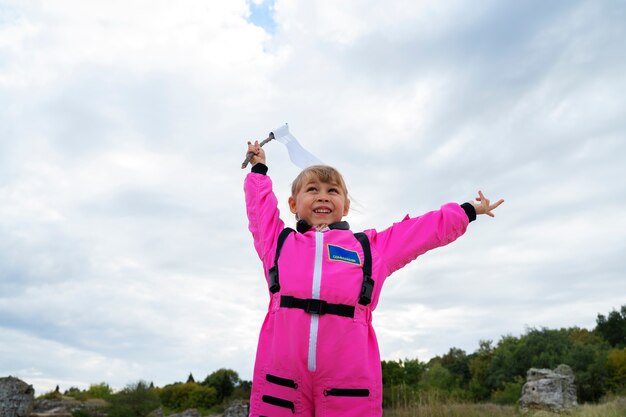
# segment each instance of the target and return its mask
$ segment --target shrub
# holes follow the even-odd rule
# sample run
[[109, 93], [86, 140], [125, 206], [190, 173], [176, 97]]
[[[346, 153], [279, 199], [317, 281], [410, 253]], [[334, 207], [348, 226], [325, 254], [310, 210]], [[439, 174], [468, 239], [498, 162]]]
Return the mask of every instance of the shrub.
[[491, 399], [494, 403], [502, 405], [516, 405], [521, 395], [521, 391], [524, 384], [524, 379], [521, 377], [516, 377], [513, 382], [504, 382], [503, 387], [497, 390], [492, 393]]
[[88, 398], [106, 399], [110, 398], [113, 393], [112, 387], [103, 382], [98, 384], [93, 384], [89, 386], [85, 393]]
[[161, 404], [155, 389], [149, 387], [147, 383], [143, 381], [136, 382], [138, 383], [128, 385], [126, 388], [110, 397], [111, 406], [107, 417], [146, 417], [152, 411], [158, 408]]
[[194, 383], [178, 383], [163, 387], [158, 391], [159, 397], [163, 405], [173, 410], [180, 411], [191, 408], [199, 408], [208, 409], [219, 403], [217, 391], [213, 387], [209, 387]]
[[234, 392], [236, 386], [240, 383], [240, 379], [236, 371], [222, 368], [207, 376], [201, 384], [208, 387], [213, 387], [216, 391], [218, 399], [220, 403]]

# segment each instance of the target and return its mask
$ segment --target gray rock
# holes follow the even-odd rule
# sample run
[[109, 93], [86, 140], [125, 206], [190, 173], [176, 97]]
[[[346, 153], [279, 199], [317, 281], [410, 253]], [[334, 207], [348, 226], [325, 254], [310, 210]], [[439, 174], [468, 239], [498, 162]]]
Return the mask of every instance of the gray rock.
[[223, 415], [225, 417], [248, 417], [249, 413], [249, 403], [245, 401], [233, 401], [225, 411]]
[[180, 413], [174, 414], [172, 414], [168, 417], [201, 417], [200, 414], [197, 409], [189, 409]]
[[99, 399], [90, 399], [85, 401], [81, 401], [65, 397], [56, 399], [36, 399], [33, 410], [29, 417], [61, 417], [70, 416], [76, 411], [84, 411], [94, 417], [102, 417], [106, 416], [106, 412], [108, 405], [106, 401]]
[[571, 368], [566, 365], [559, 365], [555, 370], [531, 368], [527, 373], [527, 380], [522, 389], [522, 393], [519, 403], [520, 409], [524, 412], [528, 412], [532, 410], [540, 410], [554, 412], [561, 412], [569, 410], [577, 406], [576, 389], [574, 381], [574, 374]]
[[0, 378], [0, 416], [5, 417], [28, 417], [33, 408], [34, 398], [34, 391], [33, 387], [20, 379], [10, 376]]
[[[233, 400], [230, 404], [225, 410], [223, 414], [215, 414], [206, 417], [249, 417], [249, 404], [247, 401], [237, 400]], [[201, 417], [199, 413], [196, 409], [189, 409], [179, 413], [173, 414], [166, 417]], [[149, 417], [163, 417], [163, 409], [158, 409], [150, 413]]]
[[148, 414], [148, 417], [164, 417], [164, 412], [162, 407], [159, 407], [159, 408], [153, 411]]

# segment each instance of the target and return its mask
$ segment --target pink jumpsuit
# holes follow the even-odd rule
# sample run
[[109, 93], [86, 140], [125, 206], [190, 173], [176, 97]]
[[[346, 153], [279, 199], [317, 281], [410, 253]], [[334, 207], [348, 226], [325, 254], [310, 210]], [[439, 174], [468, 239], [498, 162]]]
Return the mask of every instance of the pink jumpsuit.
[[[449, 203], [434, 211], [415, 218], [408, 217], [383, 231], [365, 230], [370, 241], [372, 258], [372, 277], [375, 281], [371, 304], [364, 306], [358, 303], [363, 279], [362, 263], [364, 258], [362, 246], [351, 231], [340, 227], [322, 232], [311, 229], [303, 233], [291, 233], [284, 242], [278, 263], [280, 291], [270, 295], [268, 311], [260, 332], [253, 378], [250, 413], [252, 417], [314, 416], [369, 417], [382, 417], [382, 377], [379, 350], [372, 322], [372, 313], [376, 306], [385, 278], [428, 250], [448, 244], [463, 234], [469, 222], [467, 207]], [[266, 277], [274, 262], [278, 236], [283, 228], [270, 178], [254, 170], [247, 175], [244, 186], [249, 227], [254, 239], [254, 246], [263, 264]], [[300, 308], [281, 307], [281, 297], [322, 300], [328, 303], [354, 306], [354, 317], [347, 317], [335, 314], [315, 314]]]

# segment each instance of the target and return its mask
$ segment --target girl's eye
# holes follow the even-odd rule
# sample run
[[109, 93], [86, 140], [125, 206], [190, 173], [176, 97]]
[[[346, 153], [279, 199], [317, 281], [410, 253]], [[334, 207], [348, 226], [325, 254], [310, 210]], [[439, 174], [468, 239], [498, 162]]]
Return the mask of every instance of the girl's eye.
[[329, 192], [334, 193], [338, 193], [338, 189], [334, 188], [330, 188], [329, 191]]
[[313, 186], [311, 186], [307, 188], [307, 192], [313, 192], [317, 190], [317, 188]]

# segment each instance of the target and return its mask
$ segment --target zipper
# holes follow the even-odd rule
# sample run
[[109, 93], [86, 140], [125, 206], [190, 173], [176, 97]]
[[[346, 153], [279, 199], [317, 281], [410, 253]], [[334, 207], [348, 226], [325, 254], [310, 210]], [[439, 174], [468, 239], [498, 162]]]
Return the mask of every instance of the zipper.
[[295, 407], [294, 402], [275, 397], [266, 395], [262, 395], [262, 401], [268, 404], [284, 408], [288, 408], [289, 409], [294, 413], [295, 413]]
[[324, 390], [324, 395], [327, 396], [350, 397], [369, 397], [369, 389], [358, 389], [336, 388], [332, 388], [330, 389]]
[[266, 374], [266, 380], [271, 383], [277, 385], [295, 389], [299, 388], [298, 387], [297, 383], [293, 380], [276, 376], [270, 374]]
[[[321, 291], [322, 268], [323, 252], [323, 232], [315, 232], [315, 241], [316, 245], [315, 250], [315, 255], [312, 290], [312, 299], [319, 299]], [[316, 369], [316, 359], [317, 343], [319, 320], [319, 315], [312, 313], [311, 318], [309, 338], [308, 363], [308, 370], [313, 373]]]

